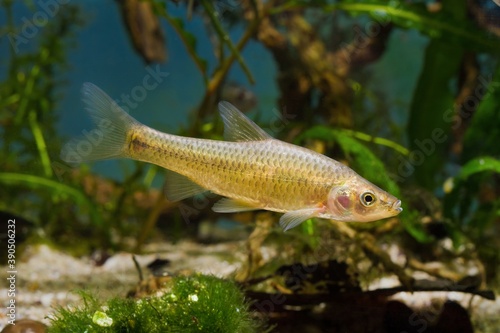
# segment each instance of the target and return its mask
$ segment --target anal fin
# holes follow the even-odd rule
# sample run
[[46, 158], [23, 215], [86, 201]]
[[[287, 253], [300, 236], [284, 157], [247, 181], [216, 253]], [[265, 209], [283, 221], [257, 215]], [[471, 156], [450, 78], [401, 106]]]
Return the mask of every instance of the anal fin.
[[172, 171], [167, 170], [165, 178], [166, 178], [165, 184], [164, 188], [166, 196], [169, 201], [177, 201], [208, 191], [208, 190], [197, 184], [191, 180], [187, 177]]

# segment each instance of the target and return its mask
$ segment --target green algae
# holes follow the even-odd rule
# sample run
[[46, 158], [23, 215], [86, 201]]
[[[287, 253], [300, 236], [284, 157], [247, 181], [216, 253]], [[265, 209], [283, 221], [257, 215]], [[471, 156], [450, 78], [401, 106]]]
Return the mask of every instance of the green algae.
[[126, 298], [113, 298], [105, 302], [101, 302], [94, 296], [85, 292], [80, 293], [84, 304], [77, 309], [59, 308], [56, 313], [48, 330], [49, 333], [68, 332], [166, 332], [226, 332], [230, 333], [239, 332], [263, 332], [262, 322], [254, 318], [249, 310], [249, 304], [245, 299], [243, 294], [235, 283], [223, 280], [213, 276], [201, 275], [197, 275], [189, 277], [174, 277], [171, 284], [162, 295], [138, 299]]

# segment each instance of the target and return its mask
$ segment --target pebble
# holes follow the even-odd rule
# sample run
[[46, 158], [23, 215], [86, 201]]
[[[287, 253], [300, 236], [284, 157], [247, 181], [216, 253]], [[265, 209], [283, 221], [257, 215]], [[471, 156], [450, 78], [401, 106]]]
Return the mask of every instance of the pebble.
[[16, 321], [14, 325], [8, 324], [0, 333], [46, 333], [46, 326], [42, 323], [38, 321], [27, 319], [21, 319]]

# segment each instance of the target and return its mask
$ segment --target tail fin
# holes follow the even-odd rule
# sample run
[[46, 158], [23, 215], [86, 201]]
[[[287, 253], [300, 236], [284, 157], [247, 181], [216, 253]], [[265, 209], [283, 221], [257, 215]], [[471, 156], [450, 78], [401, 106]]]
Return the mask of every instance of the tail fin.
[[91, 83], [84, 83], [82, 90], [82, 98], [86, 106], [86, 110], [90, 115], [96, 127], [90, 131], [84, 130], [81, 138], [72, 140], [65, 144], [61, 151], [61, 159], [70, 164], [80, 163], [86, 161], [124, 157], [128, 157], [127, 148], [127, 139], [129, 131], [133, 126], [143, 126], [124, 111], [118, 104], [99, 88]]

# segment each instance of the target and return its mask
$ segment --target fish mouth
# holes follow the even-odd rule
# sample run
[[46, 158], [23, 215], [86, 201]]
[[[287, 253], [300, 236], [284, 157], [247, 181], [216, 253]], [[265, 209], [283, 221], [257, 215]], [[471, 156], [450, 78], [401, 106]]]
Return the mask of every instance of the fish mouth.
[[399, 213], [403, 211], [403, 208], [401, 206], [401, 200], [398, 200], [396, 201], [392, 204], [391, 209], [392, 209], [397, 212]]

